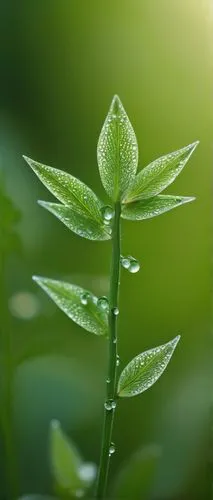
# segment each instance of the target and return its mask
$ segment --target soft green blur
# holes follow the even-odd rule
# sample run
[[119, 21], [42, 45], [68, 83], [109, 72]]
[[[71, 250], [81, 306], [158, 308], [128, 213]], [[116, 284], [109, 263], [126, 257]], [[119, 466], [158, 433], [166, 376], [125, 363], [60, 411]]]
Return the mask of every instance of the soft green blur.
[[119, 346], [122, 366], [139, 352], [168, 341], [181, 332], [182, 339], [167, 371], [153, 388], [141, 396], [119, 402], [114, 431], [116, 452], [111, 461], [111, 481], [132, 453], [148, 445], [160, 445], [161, 453], [152, 481], [149, 500], [210, 500], [208, 424], [210, 385], [209, 371], [211, 348], [210, 332], [211, 246], [212, 92], [213, 85], [212, 58], [213, 0], [93, 0], [80, 2], [76, 0], [2, 0], [0, 8], [3, 42], [0, 49], [2, 57], [0, 147], [1, 162], [5, 172], [8, 192], [23, 214], [19, 229], [23, 244], [23, 253], [8, 260], [7, 283], [13, 320], [13, 344], [17, 364], [14, 398], [14, 420], [20, 464], [21, 492], [50, 492], [51, 482], [48, 467], [48, 425], [51, 418], [58, 418], [87, 460], [98, 462], [100, 445], [107, 353], [104, 341], [82, 330], [71, 322], [31, 281], [32, 274], [66, 279], [90, 288], [97, 294], [107, 293], [111, 242], [95, 243], [77, 237], [35, 203], [37, 199], [53, 199], [22, 159], [22, 154], [69, 172], [88, 184], [101, 198], [107, 200], [99, 179], [96, 157], [97, 139], [112, 97], [116, 93], [120, 96], [136, 131], [140, 153], [140, 167], [161, 155], [182, 147], [198, 139], [200, 144], [184, 171], [167, 193], [196, 197], [196, 201], [155, 219], [138, 223], [122, 222], [122, 252], [134, 255], [141, 263], [141, 272], [133, 276], [122, 270], [120, 299]]

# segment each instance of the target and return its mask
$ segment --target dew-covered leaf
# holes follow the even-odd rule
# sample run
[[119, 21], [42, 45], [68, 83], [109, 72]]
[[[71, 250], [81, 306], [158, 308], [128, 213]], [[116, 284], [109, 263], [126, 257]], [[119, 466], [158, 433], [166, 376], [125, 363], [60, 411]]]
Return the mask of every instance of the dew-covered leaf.
[[137, 140], [133, 128], [121, 102], [118, 96], [114, 96], [100, 135], [98, 143], [97, 152], [98, 163], [101, 180], [104, 187], [109, 196], [115, 201], [121, 198], [123, 193], [132, 182], [134, 180], [138, 164], [138, 151]]
[[157, 195], [170, 185], [180, 173], [189, 159], [198, 144], [198, 141], [181, 149], [161, 157], [154, 161], [139, 172], [136, 177], [132, 185], [129, 187], [124, 195], [124, 202], [126, 203], [137, 200], [146, 199]]
[[80, 496], [80, 492], [84, 493], [85, 489], [88, 489], [94, 481], [96, 474], [96, 465], [92, 463], [83, 462], [82, 458], [79, 453], [76, 447], [61, 429], [60, 421], [52, 420], [50, 426], [50, 461], [52, 473], [56, 484], [56, 490], [75, 496]]
[[97, 240], [101, 241], [111, 239], [111, 227], [104, 224], [103, 220], [100, 221], [94, 218], [93, 219], [75, 211], [72, 207], [60, 204], [47, 202], [39, 200], [39, 204], [53, 214], [71, 230], [75, 233], [82, 237], [86, 238], [90, 240]]
[[150, 491], [158, 461], [161, 454], [161, 450], [159, 446], [153, 444], [143, 448], [132, 455], [126, 462], [118, 473], [117, 477], [115, 479], [112, 490], [112, 497], [118, 499], [122, 498], [133, 499], [139, 499], [146, 498]]
[[150, 388], [160, 377], [166, 368], [171, 358], [181, 336], [177, 336], [171, 341], [165, 344], [144, 352], [138, 355], [126, 366], [121, 374], [118, 385], [118, 395], [121, 397], [131, 397], [139, 394]]
[[142, 220], [152, 218], [156, 216], [160, 215], [177, 207], [194, 200], [194, 197], [186, 197], [167, 195], [159, 195], [152, 198], [145, 200], [141, 200], [135, 201], [128, 203], [122, 205], [122, 218], [130, 220]]
[[107, 335], [108, 328], [107, 313], [97, 306], [98, 298], [88, 291], [78, 286], [64, 282], [37, 276], [34, 276], [33, 279], [51, 298], [64, 313], [76, 323], [84, 329], [97, 335]]
[[63, 171], [44, 165], [24, 156], [24, 158], [36, 174], [41, 181], [54, 196], [62, 203], [69, 206], [78, 213], [96, 220], [102, 222], [101, 208], [103, 207], [103, 203], [98, 198], [94, 192], [86, 185], [78, 179]]

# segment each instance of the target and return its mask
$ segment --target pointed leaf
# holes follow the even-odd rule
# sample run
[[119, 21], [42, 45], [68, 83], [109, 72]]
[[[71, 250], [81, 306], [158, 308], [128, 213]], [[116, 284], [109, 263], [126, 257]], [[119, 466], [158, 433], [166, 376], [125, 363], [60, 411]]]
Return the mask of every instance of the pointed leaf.
[[118, 395], [121, 397], [131, 397], [140, 394], [152, 386], [160, 377], [166, 368], [171, 358], [181, 336], [177, 336], [171, 341], [165, 344], [142, 353], [136, 356], [125, 368], [121, 374], [118, 385]]
[[63, 312], [76, 323], [84, 329], [97, 335], [107, 335], [108, 326], [107, 313], [97, 305], [98, 298], [96, 297], [90, 292], [78, 286], [64, 282], [37, 276], [34, 276], [33, 279], [52, 299]]
[[50, 456], [51, 468], [56, 484], [56, 489], [62, 492], [75, 495], [79, 493], [85, 489], [90, 487], [94, 480], [96, 475], [96, 466], [92, 463], [83, 462], [82, 458], [75, 446], [62, 430], [59, 420], [52, 420], [50, 426]]
[[194, 197], [186, 197], [167, 195], [159, 195], [152, 198], [145, 200], [136, 201], [122, 205], [122, 218], [130, 220], [142, 220], [151, 218], [162, 214], [184, 204], [194, 200]]
[[113, 487], [113, 493], [112, 497], [117, 499], [122, 498], [132, 499], [147, 498], [147, 496], [150, 491], [159, 458], [161, 454], [161, 450], [159, 446], [155, 445], [150, 445], [143, 448], [139, 451], [135, 453], [128, 459], [119, 472], [115, 480]]
[[101, 208], [103, 207], [103, 203], [98, 198], [90, 188], [78, 179], [63, 171], [44, 165], [24, 156], [24, 158], [36, 174], [41, 181], [54, 196], [62, 203], [69, 206], [78, 213], [97, 221], [102, 222]]
[[50, 212], [54, 215], [61, 221], [71, 230], [75, 233], [82, 237], [86, 238], [90, 240], [107, 240], [111, 238], [111, 228], [103, 223], [103, 219], [102, 222], [94, 218], [93, 219], [75, 211], [71, 207], [60, 204], [47, 202], [39, 200], [39, 204]]
[[104, 187], [109, 196], [115, 201], [120, 199], [123, 193], [134, 179], [137, 170], [138, 162], [138, 149], [136, 137], [132, 126], [121, 102], [118, 96], [114, 96], [106, 119], [99, 138], [97, 152], [98, 163], [101, 180]]
[[136, 177], [134, 182], [126, 192], [124, 196], [124, 202], [127, 203], [132, 201], [150, 198], [160, 193], [173, 182], [180, 173], [200, 141], [198, 141], [179, 150], [161, 157], [151, 163], [140, 171]]
[[82, 460], [76, 448], [70, 440], [66, 436], [63, 432], [61, 428], [60, 422], [56, 420], [52, 420], [50, 426], [50, 460], [52, 473], [54, 477], [56, 484], [60, 489], [68, 492], [71, 494], [80, 488], [82, 484], [79, 475], [79, 468], [81, 464]]

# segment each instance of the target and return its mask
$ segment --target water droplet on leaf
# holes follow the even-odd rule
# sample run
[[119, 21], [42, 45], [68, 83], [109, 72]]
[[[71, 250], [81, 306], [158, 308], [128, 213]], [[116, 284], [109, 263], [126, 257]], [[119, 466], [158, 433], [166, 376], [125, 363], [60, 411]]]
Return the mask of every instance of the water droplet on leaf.
[[119, 366], [120, 362], [120, 358], [118, 354], [116, 357], [116, 366]]
[[82, 294], [81, 298], [81, 302], [83, 305], [87, 305], [90, 298], [90, 294], [86, 292], [87, 293]]
[[114, 315], [116, 316], [119, 315], [119, 311], [118, 307], [116, 307], [112, 309], [113, 316]]

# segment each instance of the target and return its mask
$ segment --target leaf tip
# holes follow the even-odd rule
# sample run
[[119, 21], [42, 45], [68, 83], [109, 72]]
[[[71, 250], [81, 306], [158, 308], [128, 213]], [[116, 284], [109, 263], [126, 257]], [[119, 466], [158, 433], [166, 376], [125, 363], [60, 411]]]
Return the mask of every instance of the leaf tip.
[[181, 335], [177, 335], [171, 342], [173, 344], [174, 348], [175, 349], [181, 338]]
[[118, 95], [116, 94], [115, 94], [112, 100], [111, 107], [110, 111], [115, 114], [117, 115], [122, 106], [121, 100], [120, 99]]
[[191, 151], [190, 152], [190, 155], [194, 152], [198, 145], [200, 141], [198, 140], [192, 143], [187, 146], [187, 150]]
[[41, 277], [36, 275], [33, 275], [32, 278], [33, 281], [39, 284], [40, 280], [41, 282]]
[[43, 207], [46, 208], [48, 204], [49, 203], [42, 200], [37, 200], [38, 205]]
[[23, 159], [30, 165], [30, 164], [32, 160], [28, 157], [26, 155], [22, 155]]
[[50, 430], [57, 430], [61, 428], [61, 424], [59, 420], [56, 419], [52, 419], [50, 422]]

